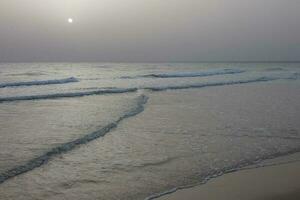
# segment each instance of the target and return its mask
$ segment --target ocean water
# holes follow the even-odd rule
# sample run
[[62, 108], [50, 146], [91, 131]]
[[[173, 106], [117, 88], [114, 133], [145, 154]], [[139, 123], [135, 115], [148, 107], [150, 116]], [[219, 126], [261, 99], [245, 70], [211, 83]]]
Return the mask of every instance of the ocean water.
[[151, 199], [178, 188], [202, 183], [213, 177], [265, 159], [300, 151], [300, 63], [1, 63], [0, 68], [0, 199], [122, 199], [126, 200]]

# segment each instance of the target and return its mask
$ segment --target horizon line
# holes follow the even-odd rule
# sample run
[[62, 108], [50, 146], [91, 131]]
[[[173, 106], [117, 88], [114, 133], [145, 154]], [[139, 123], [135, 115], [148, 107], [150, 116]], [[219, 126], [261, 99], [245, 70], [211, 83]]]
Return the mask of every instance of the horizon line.
[[300, 63], [300, 60], [290, 61], [285, 60], [263, 61], [259, 60], [251, 61], [243, 60], [245, 61], [0, 61], [0, 63]]

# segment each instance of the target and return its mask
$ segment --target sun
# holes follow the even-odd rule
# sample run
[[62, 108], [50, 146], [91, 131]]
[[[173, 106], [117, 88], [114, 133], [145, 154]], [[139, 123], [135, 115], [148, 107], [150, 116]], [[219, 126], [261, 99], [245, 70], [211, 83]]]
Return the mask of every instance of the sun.
[[68, 18], [68, 23], [73, 23], [73, 19], [72, 18]]

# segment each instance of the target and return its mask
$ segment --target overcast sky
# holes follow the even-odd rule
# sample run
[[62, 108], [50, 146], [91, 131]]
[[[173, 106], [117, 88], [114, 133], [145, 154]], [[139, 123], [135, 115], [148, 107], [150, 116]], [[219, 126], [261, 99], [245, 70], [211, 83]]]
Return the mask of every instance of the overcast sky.
[[[300, 60], [300, 0], [0, 0], [0, 61], [15, 61], [19, 62], [38, 61], [125, 61], [145, 62], [176, 61], [277, 61], [284, 60], [288, 61]], [[73, 18], [73, 24], [68, 23], [68, 18]]]

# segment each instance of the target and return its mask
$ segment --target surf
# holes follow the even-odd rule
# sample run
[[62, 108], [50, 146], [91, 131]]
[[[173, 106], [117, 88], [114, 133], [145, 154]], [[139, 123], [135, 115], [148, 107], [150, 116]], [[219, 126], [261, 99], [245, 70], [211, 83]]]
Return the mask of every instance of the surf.
[[28, 81], [20, 82], [1, 83], [0, 84], [0, 88], [13, 87], [30, 86], [46, 85], [59, 84], [64, 84], [78, 82], [80, 81], [74, 77], [70, 77], [70, 78], [61, 79], [45, 80]]

